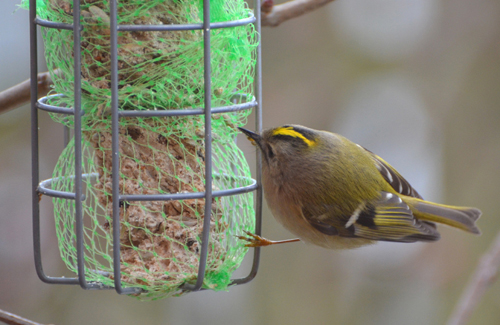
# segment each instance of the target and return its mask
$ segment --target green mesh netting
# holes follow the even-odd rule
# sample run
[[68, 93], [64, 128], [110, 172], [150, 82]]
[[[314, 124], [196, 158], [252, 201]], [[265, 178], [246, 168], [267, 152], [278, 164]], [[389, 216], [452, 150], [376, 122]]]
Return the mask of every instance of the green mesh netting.
[[[204, 93], [203, 70], [203, 35], [201, 30], [193, 31], [131, 32], [118, 32], [119, 100], [122, 109], [165, 109], [195, 107], [202, 106]], [[108, 0], [81, 0], [82, 22], [82, 81], [87, 119], [99, 114], [109, 105], [110, 92], [110, 38]], [[254, 50], [257, 44], [257, 35], [252, 24], [238, 27], [211, 30], [212, 96], [212, 106], [228, 105], [235, 91], [244, 94], [252, 93]], [[121, 0], [118, 5], [118, 24], [139, 25], [201, 23], [202, 0]], [[60, 73], [52, 75], [56, 93], [73, 94], [73, 31], [43, 28], [47, 64], [50, 70], [59, 69]], [[220, 22], [246, 18], [251, 14], [243, 0], [211, 0], [211, 22]], [[39, 0], [38, 16], [45, 19], [72, 24], [72, 3], [64, 0]], [[71, 99], [59, 99], [58, 104], [72, 105]]]
[[[156, 299], [177, 293], [179, 285], [185, 282], [194, 282], [197, 276], [205, 200], [193, 200], [175, 201], [126, 202], [120, 207], [121, 229], [120, 241], [121, 245], [122, 280], [125, 287], [138, 286], [146, 290], [139, 298]], [[165, 125], [158, 125], [157, 131], [143, 131], [133, 123], [121, 125], [124, 134], [120, 136], [120, 168], [121, 172], [120, 193], [148, 194], [194, 192], [204, 190], [203, 143], [168, 131], [158, 131]], [[111, 199], [111, 154], [105, 143], [111, 143], [111, 132], [95, 133], [91, 143], [85, 142], [83, 152], [84, 194], [83, 209], [84, 219], [85, 263], [88, 281], [98, 281], [113, 287]], [[246, 194], [216, 198], [212, 201], [212, 215], [210, 219], [210, 240], [207, 269], [204, 287], [216, 290], [226, 290], [232, 273], [240, 264], [247, 250], [235, 236], [254, 228], [253, 194]], [[214, 140], [212, 157], [214, 165], [213, 190], [228, 189], [251, 184], [249, 172], [242, 153], [231, 139], [219, 138]], [[73, 200], [54, 199], [57, 235], [63, 260], [71, 271], [76, 272], [76, 239]], [[74, 142], [66, 148], [59, 159], [53, 175], [52, 189], [74, 192], [74, 178], [67, 175], [74, 175]]]
[[[83, 162], [85, 199], [83, 203], [86, 271], [88, 281], [97, 281], [110, 286], [114, 285], [112, 270], [111, 123], [109, 114], [110, 100], [109, 5], [107, 0], [81, 0], [82, 98]], [[179, 201], [123, 202], [120, 207], [121, 279], [125, 287], [138, 286], [144, 289], [139, 299], [156, 299], [178, 293], [180, 284], [195, 282], [198, 270], [205, 202], [201, 199]], [[155, 110], [197, 108], [204, 106], [203, 62], [203, 35], [201, 31], [173, 31], [169, 32], [120, 32], [118, 36], [119, 96], [119, 109]], [[163, 194], [205, 191], [205, 156], [203, 115], [165, 118], [121, 118], [119, 127], [120, 167], [120, 194]], [[212, 94], [209, 94], [213, 107], [233, 104], [236, 97], [241, 101], [251, 99], [257, 37], [253, 25], [211, 30]], [[229, 197], [215, 198], [212, 203], [209, 254], [204, 288], [226, 290], [233, 272], [240, 264], [247, 250], [235, 236], [254, 229], [253, 195], [249, 193]], [[234, 188], [251, 184], [250, 172], [243, 156], [235, 144], [236, 127], [245, 124], [249, 111], [213, 115], [213, 190]], [[201, 22], [202, 0], [121, 0], [118, 5], [118, 24], [184, 24]], [[73, 31], [43, 28], [47, 64], [54, 80], [54, 93], [63, 94], [48, 101], [51, 105], [73, 107]], [[74, 200], [54, 199], [56, 226], [62, 258], [70, 270], [76, 272]], [[74, 141], [63, 151], [53, 174], [52, 189], [74, 192]], [[243, 0], [211, 0], [211, 23], [247, 18], [250, 13]], [[72, 23], [72, 2], [67, 0], [37, 0], [38, 16], [56, 22]], [[73, 117], [52, 114], [53, 119], [68, 126], [73, 127]]]

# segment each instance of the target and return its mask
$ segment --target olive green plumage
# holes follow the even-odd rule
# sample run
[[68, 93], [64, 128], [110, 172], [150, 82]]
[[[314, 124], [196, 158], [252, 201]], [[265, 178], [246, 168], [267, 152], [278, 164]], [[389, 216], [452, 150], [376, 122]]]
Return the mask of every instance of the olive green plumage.
[[369, 244], [375, 241], [412, 242], [419, 241], [434, 241], [441, 238], [434, 223], [444, 224], [476, 234], [480, 233], [474, 222], [482, 215], [480, 210], [473, 208], [450, 206], [425, 201], [396, 170], [381, 158], [360, 146], [337, 134], [315, 130], [297, 125], [286, 125], [265, 131], [260, 135], [242, 128], [239, 129], [262, 151], [263, 168], [262, 173], [265, 198], [273, 214], [282, 225], [304, 241], [328, 248], [351, 248]]

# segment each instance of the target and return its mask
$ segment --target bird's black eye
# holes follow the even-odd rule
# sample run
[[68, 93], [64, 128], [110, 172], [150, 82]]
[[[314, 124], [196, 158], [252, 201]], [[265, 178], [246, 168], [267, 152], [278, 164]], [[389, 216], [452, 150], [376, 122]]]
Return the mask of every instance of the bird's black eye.
[[273, 158], [275, 156], [274, 152], [272, 148], [268, 143], [267, 145], [267, 155], [269, 158]]

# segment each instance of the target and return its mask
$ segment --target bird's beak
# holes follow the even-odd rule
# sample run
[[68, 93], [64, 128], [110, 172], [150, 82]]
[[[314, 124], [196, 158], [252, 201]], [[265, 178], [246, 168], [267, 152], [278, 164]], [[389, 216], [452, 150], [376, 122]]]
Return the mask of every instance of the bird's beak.
[[262, 137], [258, 134], [244, 128], [238, 127], [238, 129], [244, 133], [252, 144], [254, 145], [258, 145], [260, 146], [262, 139]]

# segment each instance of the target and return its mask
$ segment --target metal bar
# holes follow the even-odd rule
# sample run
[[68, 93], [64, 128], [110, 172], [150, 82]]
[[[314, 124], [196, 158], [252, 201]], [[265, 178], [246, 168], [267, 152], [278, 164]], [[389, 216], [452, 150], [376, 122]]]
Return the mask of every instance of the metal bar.
[[212, 204], [212, 140], [211, 109], [211, 52], [210, 36], [211, 31], [210, 26], [210, 0], [203, 0], [203, 15], [204, 55], [204, 93], [205, 115], [205, 207], [203, 220], [202, 243], [200, 254], [198, 274], [197, 280], [194, 286], [190, 284], [186, 284], [182, 287], [187, 290], [196, 291], [200, 290], [204, 279], [208, 254], [209, 236], [210, 223]]
[[[119, 110], [119, 117], [167, 117], [176, 116], [197, 115], [201, 115], [205, 112], [203, 108], [197, 109], [175, 110]], [[46, 104], [47, 100], [54, 97], [59, 97], [63, 95], [58, 94], [40, 98], [36, 104], [39, 109], [50, 112], [69, 115], [74, 115], [74, 109], [72, 108], [60, 107]], [[223, 106], [212, 108], [212, 114], [217, 114], [221, 113], [234, 112], [249, 109], [257, 106], [257, 100], [252, 100], [251, 102], [236, 104], [228, 106]], [[81, 114], [84, 115], [85, 113], [82, 109]]]
[[[60, 180], [71, 179], [75, 180], [75, 174], [70, 176], [53, 178], [45, 180], [39, 183], [37, 191], [40, 194], [46, 195], [46, 196], [70, 199], [75, 200], [76, 194], [72, 192], [67, 192], [55, 190], [51, 189], [53, 183]], [[89, 174], [83, 174], [82, 177], [84, 179], [90, 178], [92, 180], [96, 180], [98, 177], [98, 173], [91, 173]], [[85, 200], [85, 195], [82, 195], [82, 201]]]
[[[138, 31], [172, 31], [195, 30], [203, 30], [203, 23], [198, 24], [189, 24], [155, 25], [118, 25], [118, 31], [125, 31], [129, 32]], [[211, 29], [215, 29], [235, 27], [246, 25], [255, 22], [257, 19], [253, 16], [233, 21], [211, 23], [210, 26]], [[39, 18], [35, 18], [35, 23], [41, 26], [49, 28], [61, 29], [68, 30], [73, 30], [73, 25], [59, 22], [54, 22]], [[80, 30], [82, 30], [83, 26], [80, 26]]]
[[[74, 108], [60, 107], [46, 104], [46, 102], [50, 99], [58, 97], [62, 97], [65, 95], [59, 94], [55, 94], [57, 95], [52, 95], [43, 97], [38, 100], [36, 104], [39, 109], [50, 112], [68, 115], [74, 115]], [[85, 112], [81, 111], [81, 115]]]
[[74, 110], [75, 114], [74, 123], [74, 133], [75, 159], [74, 163], [75, 173], [75, 221], [77, 257], [77, 265], [79, 284], [84, 289], [88, 289], [85, 273], [85, 258], [83, 225], [82, 204], [82, 134], [81, 107], [81, 51], [80, 18], [80, 1], [74, 1], [73, 8], [73, 41], [74, 73]]
[[139, 293], [142, 289], [133, 287], [127, 288], [122, 288], [121, 273], [120, 238], [120, 219], [119, 200], [120, 196], [119, 189], [119, 180], [120, 176], [119, 163], [119, 114], [118, 110], [119, 106], [118, 99], [118, 56], [117, 5], [117, 0], [110, 0], [110, 32], [111, 76], [111, 99], [112, 143], [112, 196], [113, 200], [112, 204], [113, 242], [113, 270], [115, 289], [118, 294], [128, 294]]
[[76, 196], [76, 194], [72, 192], [68, 192], [58, 191], [50, 189], [44, 188], [40, 186], [37, 191], [39, 194], [51, 197], [54, 197], [66, 199], [75, 200]]
[[30, 43], [30, 53], [31, 103], [31, 139], [32, 161], [32, 191], [33, 221], [34, 258], [36, 271], [40, 279], [45, 282], [46, 277], [43, 271], [41, 256], [40, 227], [39, 204], [39, 199], [37, 190], [39, 179], [39, 159], [38, 155], [39, 151], [38, 138], [38, 114], [36, 106], [36, 102], [38, 91], [37, 82], [33, 82], [37, 79], [38, 70], [37, 53], [37, 30], [35, 22], [36, 14], [36, 0], [30, 0], [29, 3]]
[[[127, 32], [136, 31], [171, 31], [194, 30], [200, 30], [204, 29], [205, 23], [199, 23], [197, 24], [187, 24], [165, 25], [118, 25], [118, 31], [129, 31]], [[253, 16], [233, 21], [221, 22], [210, 23], [209, 26], [210, 29], [215, 29], [235, 27], [246, 25], [255, 22], [256, 18]]]
[[[119, 117], [165, 117], [176, 116], [197, 115], [201, 115], [205, 112], [203, 108], [196, 108], [198, 109], [174, 110], [119, 110]], [[36, 104], [39, 109], [50, 112], [69, 115], [74, 115], [74, 109], [72, 108], [60, 107], [46, 104], [47, 101], [52, 98], [65, 96], [60, 94], [41, 97]], [[212, 114], [234, 112], [249, 109], [257, 106], [257, 102], [254, 98], [251, 102], [236, 104], [228, 106], [223, 106], [212, 108]], [[82, 109], [81, 114], [82, 115], [86, 114]]]
[[[167, 117], [174, 116], [197, 115], [201, 115], [205, 113], [204, 109], [200, 108], [200, 109], [173, 110], [147, 110], [143, 111], [137, 110], [120, 110], [119, 113], [120, 117]], [[249, 109], [253, 107], [257, 106], [257, 100], [250, 101], [251, 102], [213, 108], [211, 111], [212, 114], [234, 112]]]
[[109, 286], [105, 285], [101, 282], [87, 282], [87, 288], [85, 289], [94, 290], [102, 290], [109, 289], [107, 290], [114, 289], [114, 287], [113, 286]]
[[113, 197], [112, 208], [113, 238], [113, 269], [115, 289], [117, 293], [122, 294], [121, 272], [120, 239], [119, 201], [119, 127], [118, 104], [118, 69], [117, 26], [117, 0], [110, 0], [110, 38], [111, 72], [111, 104], [112, 126], [112, 199]]
[[[194, 192], [192, 193], [160, 194], [142, 195], [120, 195], [119, 201], [125, 201], [129, 202], [136, 201], [163, 201], [176, 200], [199, 199], [205, 197], [205, 192]], [[230, 189], [215, 191], [212, 192], [212, 197], [221, 197], [242, 194], [256, 190], [259, 186], [255, 182], [250, 185], [243, 187], [234, 188]], [[38, 188], [38, 193], [47, 196], [75, 200], [76, 196], [74, 192], [67, 192], [50, 189], [40, 185]], [[39, 183], [42, 184], [53, 180], [51, 179]], [[85, 200], [86, 196], [82, 194], [82, 201]]]
[[37, 37], [36, 14], [36, 0], [29, 0], [30, 44], [30, 52], [31, 104], [31, 139], [32, 161], [32, 201], [33, 213], [32, 217], [33, 227], [33, 237], [34, 257], [35, 269], [38, 276], [44, 283], [63, 284], [78, 284], [78, 279], [74, 278], [64, 278], [50, 277], [45, 274], [43, 270], [41, 251], [40, 219], [39, 196], [37, 189], [39, 181], [39, 147], [38, 124], [38, 111], [36, 106], [38, 93], [37, 80], [38, 69], [37, 52]]
[[[174, 200], [197, 199], [205, 197], [205, 192], [193, 192], [191, 193], [161, 194], [147, 195], [142, 194], [140, 195], [120, 195], [120, 201], [161, 201]], [[215, 191], [211, 192], [213, 197], [218, 197], [241, 194], [255, 190], [257, 187], [256, 181], [250, 178], [244, 177], [234, 177], [225, 174], [221, 175], [215, 175], [215, 178], [221, 178], [225, 177], [234, 181], [239, 180], [248, 181], [251, 183], [245, 186], [222, 190]], [[55, 190], [51, 189], [52, 184], [60, 180], [73, 179], [76, 177], [72, 175], [67, 177], [61, 177], [45, 180], [39, 183], [37, 192], [46, 196], [70, 199], [75, 199], [75, 193]], [[81, 178], [95, 180], [98, 178], [98, 173], [90, 173], [88, 174], [83, 174]], [[85, 200], [85, 195], [82, 195], [82, 200]]]
[[[120, 201], [158, 201], [177, 200], [198, 199], [206, 197], [206, 192], [196, 192], [192, 193], [167, 194], [135, 195], [120, 195]], [[222, 197], [227, 196], [247, 193], [252, 191], [258, 188], [257, 183], [252, 184], [244, 187], [216, 191], [212, 191], [212, 197]]]
[[[258, 133], [262, 133], [262, 54], [261, 47], [262, 43], [261, 30], [261, 0], [255, 0], [256, 24], [256, 29], [259, 40], [259, 45], [257, 49], [256, 71], [257, 75], [255, 87], [256, 96], [258, 104], [255, 117], [255, 127]], [[258, 187], [256, 193], [256, 228], [255, 230], [257, 235], [261, 235], [262, 229], [262, 207], [263, 199], [262, 176], [262, 152], [259, 150], [256, 151], [256, 162], [257, 166], [256, 175], [256, 179]], [[243, 283], [251, 281], [257, 274], [260, 261], [261, 248], [257, 246], [254, 250], [254, 256], [252, 268], [249, 275]]]
[[37, 79], [38, 68], [37, 59], [37, 32], [36, 25], [34, 21], [36, 17], [36, 0], [31, 0], [29, 1], [30, 44], [30, 52], [31, 104], [31, 138], [32, 160], [32, 191], [33, 221], [33, 236], [35, 268], [40, 279], [45, 282], [47, 278], [43, 271], [41, 256], [40, 226], [39, 203], [39, 198], [36, 190], [38, 186], [39, 178], [39, 159], [38, 155], [39, 151], [38, 138], [38, 113], [36, 107], [36, 102], [38, 91], [37, 82], [33, 82]]
[[[259, 44], [257, 48], [256, 73], [257, 75], [255, 87], [255, 91], [258, 104], [255, 113], [255, 128], [259, 135], [262, 131], [262, 70], [261, 31], [261, 0], [255, 0], [255, 8], [254, 8], [256, 20], [255, 26], [259, 39]], [[256, 150], [256, 162], [257, 166], [256, 175], [257, 188], [256, 193], [256, 211], [255, 209], [256, 217], [255, 232], [257, 235], [261, 235], [262, 229], [262, 204], [263, 200], [262, 179], [262, 154], [260, 150]], [[258, 271], [260, 260], [261, 247], [254, 247], [254, 253], [252, 267], [251, 271], [247, 277], [232, 280], [231, 285], [238, 285], [246, 283], [254, 279]]]
[[[38, 18], [35, 18], [35, 24], [37, 24], [44, 27], [51, 28], [69, 30], [73, 30], [73, 24], [69, 24], [57, 22], [54, 22]], [[80, 31], [82, 28], [83, 27], [80, 27]]]

